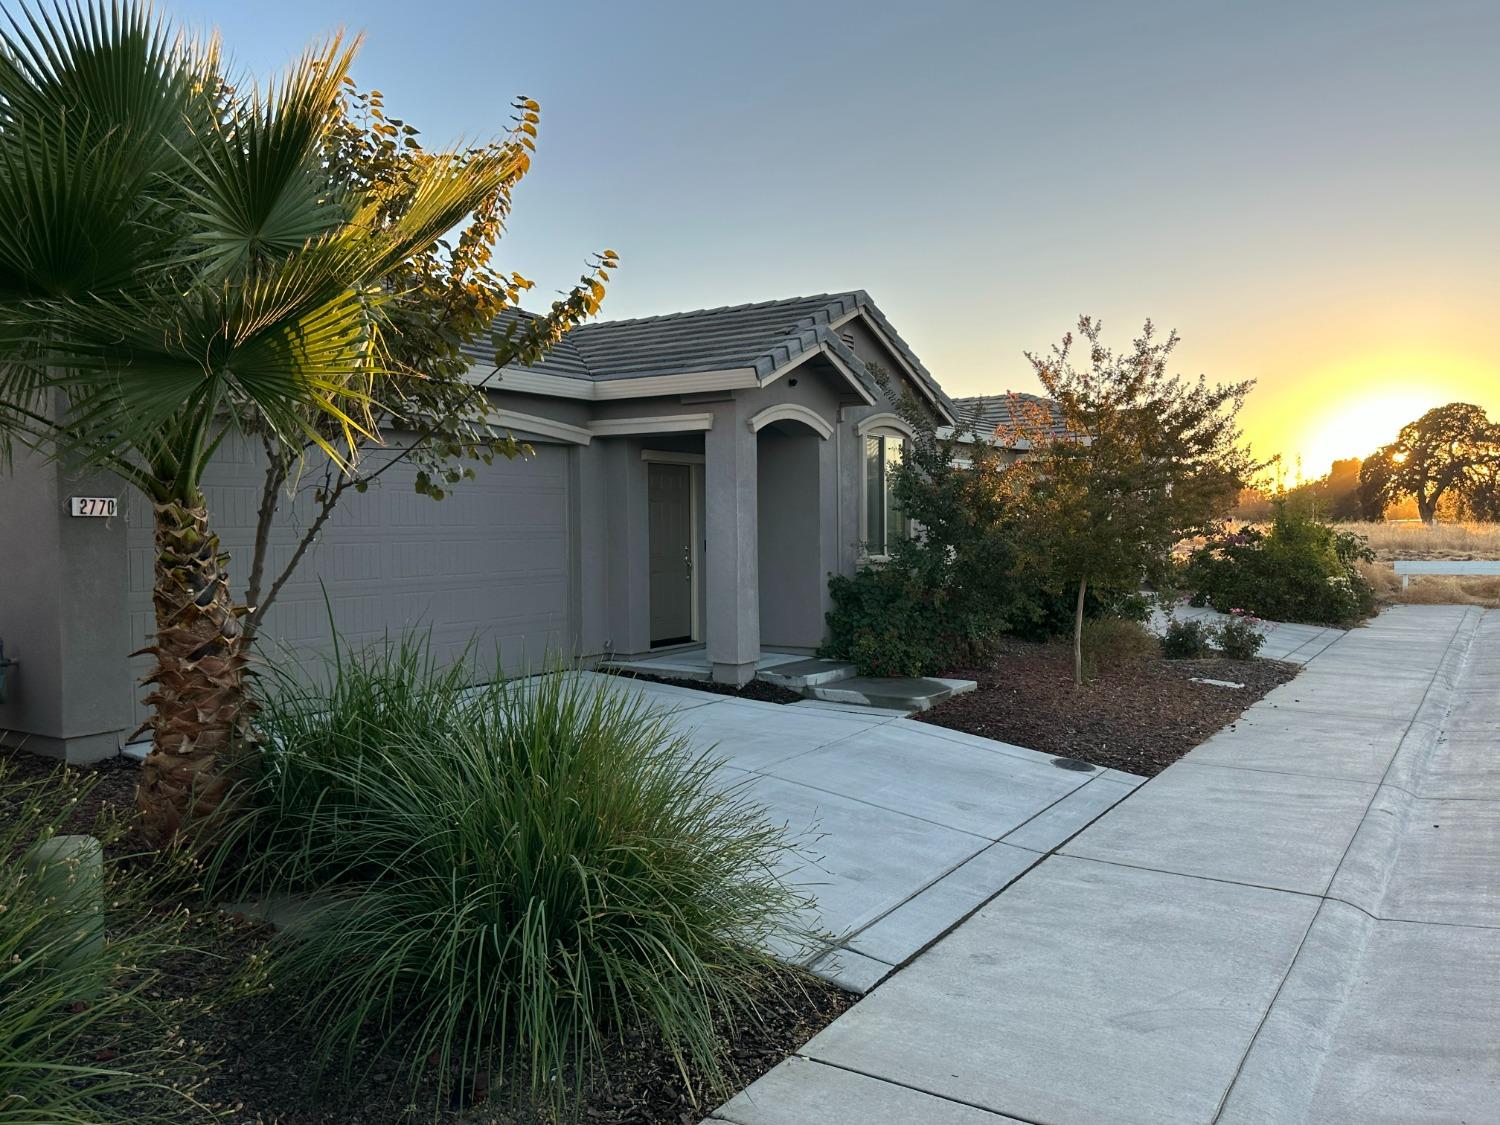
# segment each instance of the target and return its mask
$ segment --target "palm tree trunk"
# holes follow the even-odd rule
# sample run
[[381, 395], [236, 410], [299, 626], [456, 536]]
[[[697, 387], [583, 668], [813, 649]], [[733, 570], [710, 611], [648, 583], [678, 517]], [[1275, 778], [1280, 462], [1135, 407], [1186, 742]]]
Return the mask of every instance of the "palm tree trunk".
[[168, 845], [187, 821], [208, 817], [220, 808], [230, 783], [234, 757], [247, 745], [250, 719], [240, 614], [230, 595], [225, 557], [208, 525], [208, 513], [200, 494], [191, 505], [175, 501], [155, 504], [156, 561], [153, 597], [156, 627], [154, 643], [143, 650], [155, 656], [156, 668], [146, 682], [155, 686], [148, 698], [153, 746], [145, 762], [137, 797], [143, 833], [156, 846]]

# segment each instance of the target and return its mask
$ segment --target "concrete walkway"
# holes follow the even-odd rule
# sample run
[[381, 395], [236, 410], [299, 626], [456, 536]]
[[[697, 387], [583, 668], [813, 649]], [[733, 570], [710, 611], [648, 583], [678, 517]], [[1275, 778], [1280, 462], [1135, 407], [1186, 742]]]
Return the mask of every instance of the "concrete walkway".
[[[1263, 658], [1299, 664], [1306, 664], [1343, 636], [1346, 631], [1335, 627], [1267, 621], [1263, 623], [1266, 639], [1259, 655]], [[1230, 615], [1205, 607], [1197, 607], [1183, 604], [1172, 607], [1171, 617], [1180, 620], [1199, 620], [1210, 625], [1218, 625], [1229, 619]], [[1160, 609], [1153, 609], [1148, 625], [1151, 630], [1159, 635], [1164, 631], [1168, 618]]]
[[859, 1125], [884, 1123], [1069, 1125], [1479, 1123], [1500, 1117], [1500, 612], [1426, 606], [1397, 608], [1334, 641], [1300, 676], [1102, 817], [713, 1116], [740, 1125]]
[[585, 673], [626, 691], [636, 691], [674, 713], [676, 725], [699, 751], [712, 751], [725, 760], [721, 775], [767, 808], [773, 820], [787, 825], [799, 849], [785, 864], [783, 877], [807, 893], [809, 925], [826, 932], [827, 940], [808, 947], [782, 950], [781, 954], [854, 991], [866, 991], [1132, 791], [1144, 779], [905, 719], [900, 713], [828, 704], [780, 705], [742, 700], [679, 687]]

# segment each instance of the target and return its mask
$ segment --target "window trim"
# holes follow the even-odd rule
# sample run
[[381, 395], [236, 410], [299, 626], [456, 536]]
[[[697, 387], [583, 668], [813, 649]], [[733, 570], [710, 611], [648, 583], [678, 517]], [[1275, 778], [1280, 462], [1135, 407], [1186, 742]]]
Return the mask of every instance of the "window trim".
[[[863, 561], [878, 563], [888, 561], [890, 557], [889, 550], [890, 536], [887, 530], [885, 551], [877, 553], [871, 551], [869, 462], [868, 439], [896, 440], [902, 444], [904, 454], [906, 445], [913, 439], [904, 421], [899, 428], [890, 424], [859, 425], [860, 504], [859, 508], [860, 552]], [[882, 497], [882, 510], [889, 511], [889, 483], [885, 485], [886, 495]], [[895, 415], [879, 415], [866, 421], [874, 423], [879, 418], [900, 418]], [[912, 521], [906, 516], [907, 534], [911, 535]]]

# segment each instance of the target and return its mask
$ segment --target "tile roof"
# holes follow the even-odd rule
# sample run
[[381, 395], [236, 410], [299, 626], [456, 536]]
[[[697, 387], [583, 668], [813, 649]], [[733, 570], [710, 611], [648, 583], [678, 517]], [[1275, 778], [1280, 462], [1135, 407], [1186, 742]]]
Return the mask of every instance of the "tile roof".
[[[943, 406], [951, 411], [953, 403], [863, 290], [799, 297], [617, 321], [599, 321], [577, 326], [530, 371], [567, 378], [603, 381], [736, 369], [752, 369], [762, 379], [808, 350], [826, 346], [872, 391], [876, 388], [862, 364], [830, 325], [857, 309], [864, 312]], [[464, 350], [480, 364], [490, 360], [492, 353], [486, 344], [473, 344]], [[520, 310], [510, 310], [506, 316], [533, 316]]]
[[[985, 396], [966, 396], [954, 400], [960, 422], [956, 429], [960, 434], [972, 431], [990, 437], [998, 432], [1013, 433], [1019, 423], [1034, 423], [1040, 416], [1041, 409], [1045, 409], [1051, 420], [1047, 427], [1053, 435], [1067, 434], [1061, 408], [1054, 400], [1028, 393], [1013, 392], [1004, 394]], [[1035, 404], [1036, 410], [1031, 418], [1017, 418], [1015, 407], [1021, 405], [1025, 410], [1025, 404]]]

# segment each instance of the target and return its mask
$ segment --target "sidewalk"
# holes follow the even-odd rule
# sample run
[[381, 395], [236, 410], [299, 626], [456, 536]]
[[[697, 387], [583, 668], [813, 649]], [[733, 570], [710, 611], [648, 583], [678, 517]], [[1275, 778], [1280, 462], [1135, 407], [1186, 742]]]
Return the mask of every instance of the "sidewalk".
[[[1268, 621], [1263, 623], [1265, 630], [1265, 640], [1259, 656], [1264, 658], [1306, 665], [1344, 635], [1347, 631], [1336, 627]], [[1230, 615], [1209, 608], [1180, 604], [1172, 607], [1170, 614], [1153, 607], [1147, 626], [1160, 636], [1170, 619], [1179, 621], [1198, 620], [1209, 626], [1221, 625], [1230, 619]]]
[[1078, 835], [713, 1117], [740, 1125], [785, 1125], [925, 1122], [934, 1125], [1248, 1123], [1484, 1122], [1496, 1120], [1500, 1097], [1500, 661], [1500, 612], [1426, 606], [1398, 608], [1334, 641], [1304, 672]]

